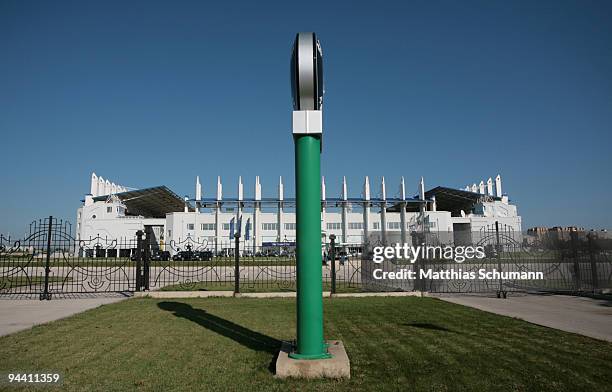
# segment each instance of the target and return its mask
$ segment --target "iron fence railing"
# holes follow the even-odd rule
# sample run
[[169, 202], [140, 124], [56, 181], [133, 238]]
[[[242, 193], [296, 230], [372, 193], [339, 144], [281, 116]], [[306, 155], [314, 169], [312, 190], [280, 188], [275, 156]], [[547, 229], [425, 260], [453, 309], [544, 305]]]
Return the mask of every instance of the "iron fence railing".
[[[215, 252], [209, 244], [190, 238], [165, 243], [144, 232], [138, 231], [135, 238], [112, 239], [101, 237], [78, 239], [72, 237], [70, 223], [51, 217], [32, 222], [28, 235], [20, 240], [0, 235], [0, 294], [36, 294], [42, 299], [49, 299], [55, 294], [145, 291], [150, 290], [225, 290], [240, 293], [249, 292], [296, 291], [296, 267], [295, 244], [288, 242], [270, 243], [256, 247], [236, 236], [232, 247], [221, 253]], [[579, 233], [553, 238], [528, 238], [497, 223], [478, 232], [458, 236], [461, 246], [482, 247], [484, 258], [458, 261], [438, 257], [418, 259], [415, 263], [394, 257], [387, 257], [380, 263], [374, 262], [374, 248], [390, 244], [375, 242], [363, 244], [338, 244], [334, 235], [330, 235], [321, 252], [322, 290], [334, 293], [376, 291], [425, 291], [439, 293], [494, 293], [504, 297], [508, 292], [535, 291], [574, 293], [600, 292], [612, 289], [612, 247], [608, 241], [588, 233]], [[433, 233], [409, 233], [410, 246], [432, 246], [458, 248], [452, 238]], [[509, 273], [540, 272], [541, 278], [526, 279], [514, 276], [495, 276], [480, 278], [479, 271]], [[459, 275], [443, 275], [452, 270]], [[411, 272], [415, 273], [411, 279], [405, 276]]]

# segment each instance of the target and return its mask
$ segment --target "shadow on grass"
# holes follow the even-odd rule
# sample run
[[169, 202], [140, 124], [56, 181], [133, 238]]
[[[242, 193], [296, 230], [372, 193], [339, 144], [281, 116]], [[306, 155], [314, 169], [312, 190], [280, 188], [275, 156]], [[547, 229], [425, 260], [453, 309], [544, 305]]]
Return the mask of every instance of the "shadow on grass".
[[273, 354], [277, 354], [281, 345], [281, 341], [260, 333], [241, 326], [230, 321], [206, 312], [205, 310], [194, 308], [191, 305], [179, 302], [161, 302], [157, 304], [160, 309], [171, 312], [177, 317], [185, 318], [198, 324], [214, 332], [229, 338], [242, 345], [250, 349], [257, 351], [264, 351]]
[[404, 326], [422, 329], [426, 329], [440, 331], [446, 332], [457, 333], [454, 331], [446, 328], [435, 324], [429, 323], [424, 323], [412, 322], [414, 323], [409, 323], [401, 324]]

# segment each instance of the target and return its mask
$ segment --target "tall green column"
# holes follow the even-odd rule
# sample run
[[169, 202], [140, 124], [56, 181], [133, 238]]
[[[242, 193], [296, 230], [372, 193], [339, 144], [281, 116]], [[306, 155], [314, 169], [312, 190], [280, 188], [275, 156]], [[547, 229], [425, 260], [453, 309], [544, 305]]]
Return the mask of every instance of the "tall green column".
[[297, 351], [290, 354], [290, 357], [297, 359], [315, 359], [330, 358], [323, 334], [322, 264], [321, 223], [321, 172], [320, 167], [321, 135], [294, 135], [295, 151], [296, 207], [297, 277]]

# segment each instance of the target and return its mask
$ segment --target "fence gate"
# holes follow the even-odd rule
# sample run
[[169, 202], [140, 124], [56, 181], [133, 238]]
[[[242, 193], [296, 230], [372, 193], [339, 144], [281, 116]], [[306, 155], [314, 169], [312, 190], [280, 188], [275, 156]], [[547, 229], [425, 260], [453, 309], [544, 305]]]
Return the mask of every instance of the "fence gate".
[[135, 262], [131, 251], [121, 253], [120, 249], [137, 248], [133, 240], [128, 240], [120, 247], [116, 239], [110, 240], [100, 237], [77, 241], [72, 235], [70, 222], [50, 217], [32, 222], [29, 228], [29, 233], [22, 240], [0, 235], [0, 294], [22, 294], [37, 295], [42, 299], [50, 299], [55, 294], [79, 293], [124, 292], [135, 290]]

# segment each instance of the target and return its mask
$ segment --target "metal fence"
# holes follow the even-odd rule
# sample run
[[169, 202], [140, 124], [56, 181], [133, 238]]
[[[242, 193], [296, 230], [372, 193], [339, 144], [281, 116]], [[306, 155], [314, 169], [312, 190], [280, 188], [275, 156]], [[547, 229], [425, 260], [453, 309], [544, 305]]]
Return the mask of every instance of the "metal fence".
[[135, 242], [130, 240], [110, 239], [99, 237], [78, 241], [71, 236], [71, 223], [51, 217], [31, 222], [28, 234], [22, 240], [0, 235], [0, 294], [38, 294], [41, 299], [49, 299], [55, 293], [114, 292], [126, 292], [135, 290], [134, 271], [134, 263], [131, 257], [130, 249], [136, 247]]
[[[15, 239], [0, 235], [0, 294], [34, 294], [46, 300], [57, 294], [82, 293], [126, 292], [153, 290], [227, 290], [237, 292], [296, 291], [296, 268], [295, 247], [289, 243], [274, 243], [270, 246], [246, 246], [243, 238], [237, 237], [232, 247], [217, 255], [209, 244], [189, 237], [178, 241], [160, 242], [152, 235], [139, 231], [134, 238], [112, 239], [100, 237], [78, 240], [72, 237], [70, 223], [51, 217], [32, 222], [24, 239]], [[442, 233], [410, 233], [410, 245], [456, 249], [460, 246], [482, 247], [483, 258], [458, 261], [440, 257], [422, 258], [413, 263], [404, 259], [387, 257], [380, 263], [373, 262], [376, 248], [387, 245], [375, 240], [361, 245], [338, 244], [333, 234], [323, 248], [321, 260], [323, 290], [334, 293], [372, 291], [425, 291], [437, 293], [493, 293], [504, 297], [508, 292], [535, 291], [574, 293], [601, 292], [612, 288], [612, 244], [590, 233], [570, 233], [566, 235], [532, 237], [517, 233], [502, 225], [494, 224], [475, 233], [447, 236]], [[504, 272], [541, 272], [541, 279], [501, 278], [479, 278], [480, 270]], [[378, 278], [381, 272], [400, 274], [414, 270], [415, 278]], [[451, 270], [462, 275], [458, 276], [442, 276]], [[430, 275], [420, 276], [419, 271], [425, 271]]]
[[[513, 232], [512, 228], [496, 223], [479, 231], [457, 236], [446, 236], [442, 233], [417, 233], [413, 238], [414, 245], [449, 247], [481, 247], [485, 257], [461, 260], [460, 262], [439, 257], [420, 259], [413, 264], [397, 258], [386, 259], [382, 264], [371, 263], [374, 247], [382, 244], [370, 244], [364, 259], [362, 273], [363, 285], [373, 290], [409, 291], [418, 290], [436, 293], [492, 293], [505, 297], [508, 292], [548, 292], [574, 294], [609, 292], [612, 288], [612, 240], [604, 233], [578, 231], [558, 232], [548, 232], [541, 235], [531, 235]], [[416, 279], [373, 279], [376, 268], [389, 272], [415, 271]], [[425, 277], [420, 277], [420, 271], [424, 271]], [[495, 270], [500, 276], [492, 275]]]

